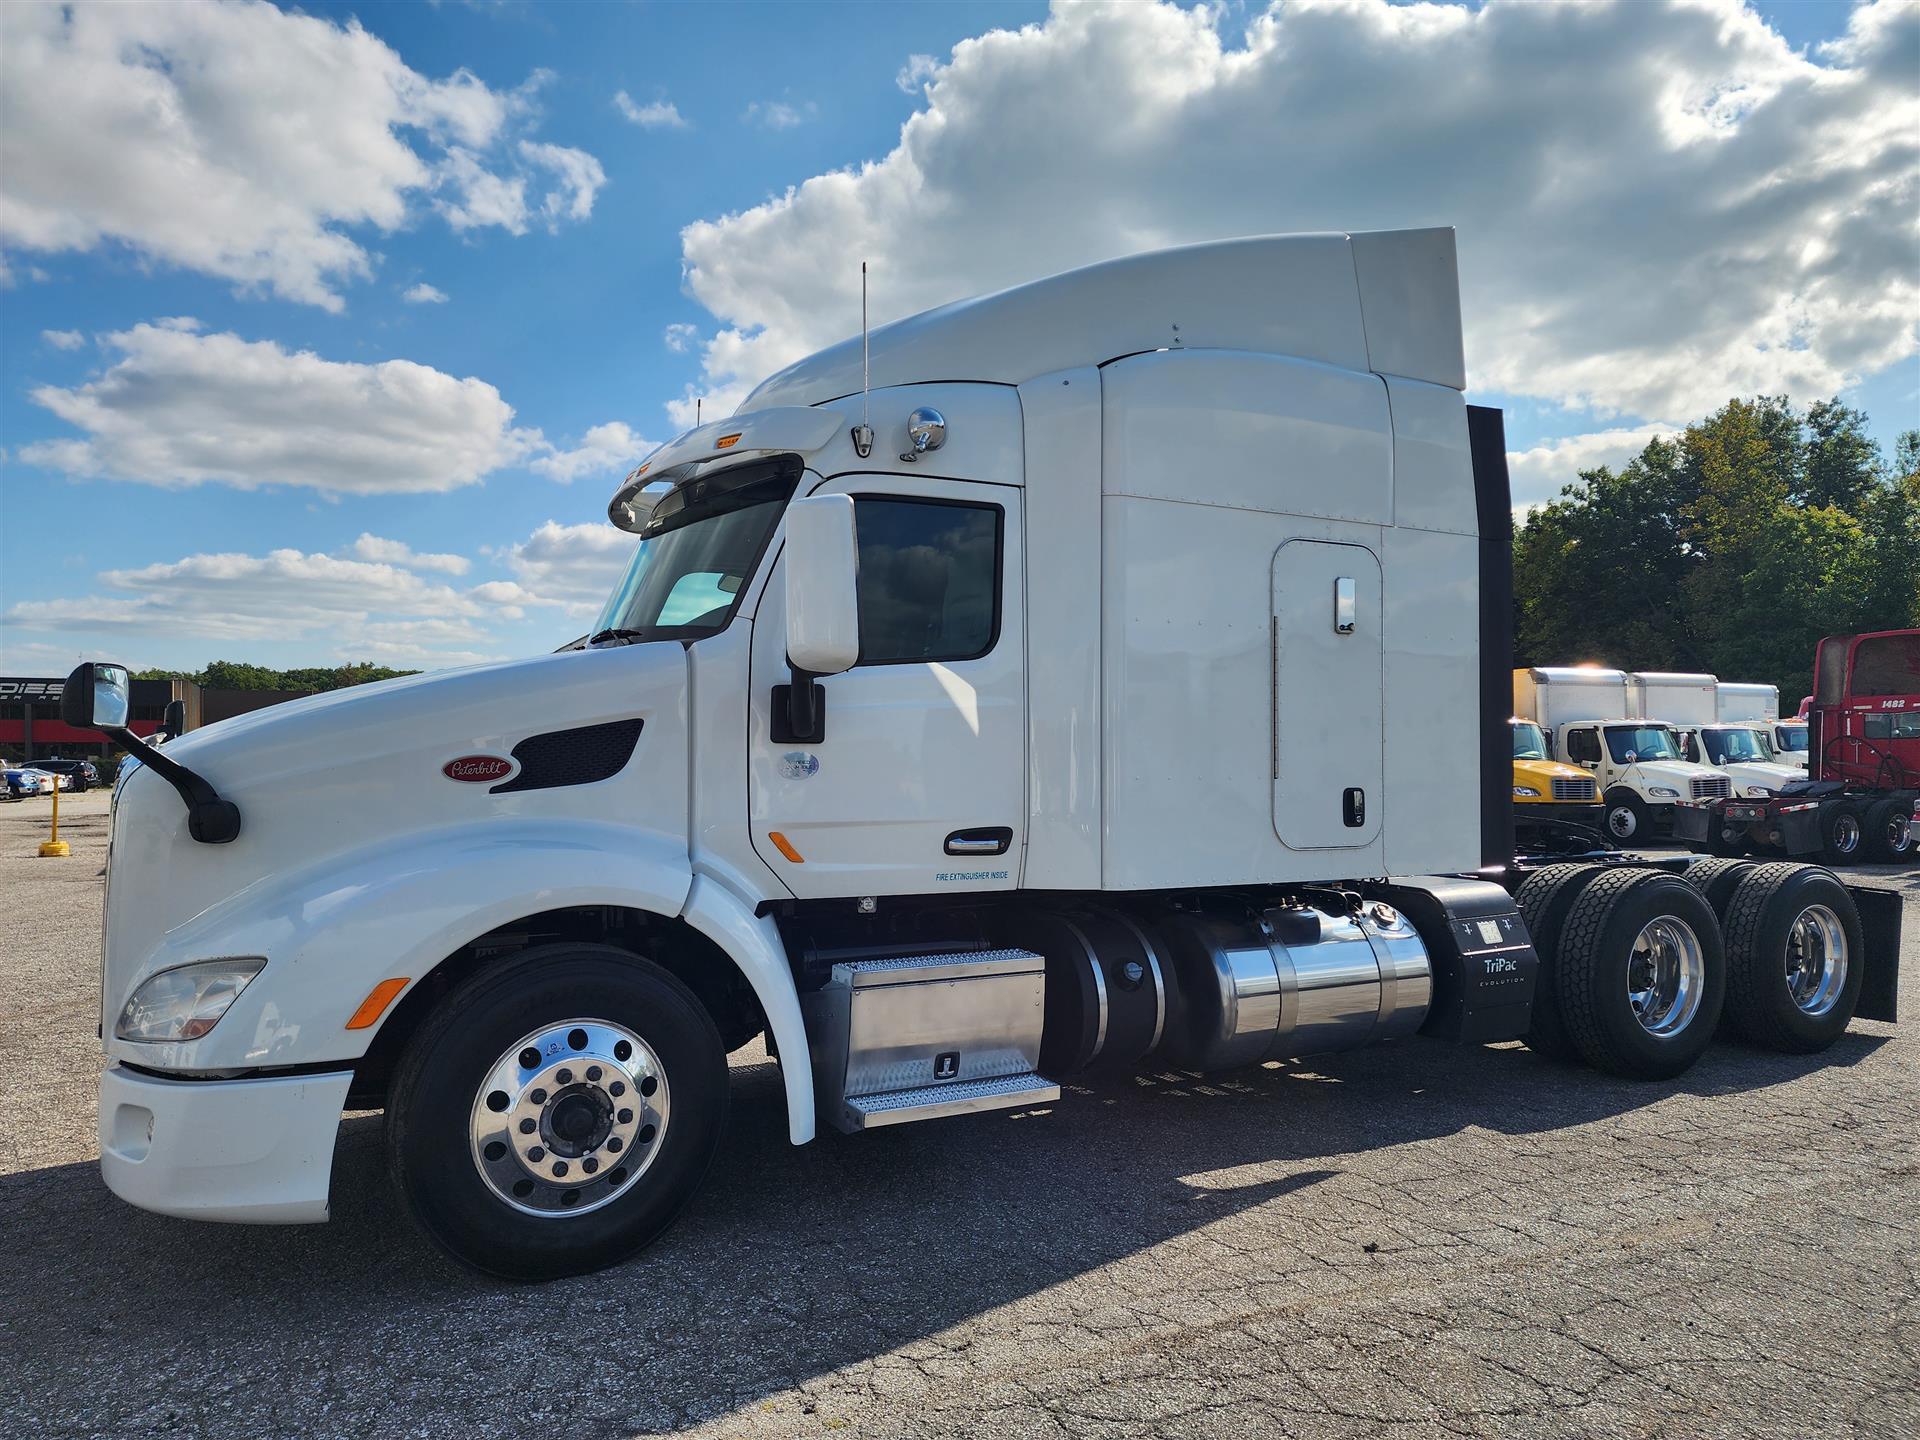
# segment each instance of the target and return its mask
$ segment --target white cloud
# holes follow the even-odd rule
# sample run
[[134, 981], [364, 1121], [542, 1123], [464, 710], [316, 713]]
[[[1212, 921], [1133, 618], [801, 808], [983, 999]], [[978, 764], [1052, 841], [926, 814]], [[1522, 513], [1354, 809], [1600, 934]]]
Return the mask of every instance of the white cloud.
[[557, 188], [547, 192], [540, 203], [540, 212], [546, 219], [550, 229], [557, 229], [560, 219], [584, 220], [590, 217], [597, 192], [607, 183], [604, 169], [595, 157], [579, 149], [544, 143], [521, 141], [518, 148], [523, 159], [552, 173]]
[[910, 54], [907, 62], [896, 75], [895, 83], [900, 90], [910, 95], [918, 95], [939, 70], [939, 63], [934, 56], [922, 53]]
[[679, 322], [670, 324], [665, 328], [663, 339], [667, 349], [676, 353], [685, 353], [697, 339], [699, 332], [698, 326], [690, 323]]
[[702, 394], [733, 397], [774, 369], [853, 332], [860, 312], [858, 258], [872, 259], [875, 321], [1143, 248], [1257, 232], [1457, 225], [1473, 386], [1636, 417], [1699, 413], [1736, 392], [1827, 394], [1915, 352], [1920, 280], [1913, 267], [1913, 216], [1920, 207], [1920, 90], [1912, 84], [1920, 14], [1910, 0], [1880, 0], [1854, 10], [1846, 40], [1805, 57], [1734, 0], [1676, 0], [1630, 5], [1390, 5], [1381, 0], [1289, 0], [1251, 18], [1242, 41], [1223, 37], [1227, 7], [1061, 5], [1043, 24], [968, 40], [919, 78], [927, 97], [887, 156], [861, 167], [817, 176], [767, 203], [683, 230], [689, 290], [723, 323], [705, 346]]
[[85, 335], [76, 330], [60, 330], [46, 329], [41, 332], [42, 341], [54, 349], [65, 351], [73, 351], [81, 349], [86, 343]]
[[1658, 424], [1579, 434], [1548, 441], [1523, 451], [1511, 451], [1507, 454], [1512, 500], [1517, 513], [1557, 498], [1563, 486], [1576, 480], [1581, 472], [1604, 466], [1616, 470], [1639, 453], [1654, 437], [1676, 437], [1685, 426]]
[[100, 376], [68, 390], [46, 384], [30, 392], [32, 400], [85, 433], [85, 438], [43, 441], [21, 448], [19, 459], [76, 476], [114, 478], [167, 487], [217, 483], [247, 489], [284, 484], [337, 493], [443, 492], [467, 485], [545, 445], [538, 432], [513, 428], [513, 411], [493, 386], [475, 378], [459, 379], [414, 362], [341, 363], [228, 334], [200, 335], [186, 329], [139, 325], [103, 339], [122, 356]]
[[177, 561], [101, 573], [101, 593], [80, 597], [19, 602], [0, 616], [9, 627], [32, 632], [79, 632], [163, 643], [177, 653], [192, 647], [320, 644], [339, 660], [372, 658], [398, 665], [445, 665], [485, 658], [491, 637], [481, 621], [490, 612], [471, 593], [426, 580], [396, 565], [282, 549], [258, 556], [234, 553], [196, 554]]
[[638, 540], [606, 523], [562, 524], [549, 520], [534, 531], [527, 540], [510, 545], [500, 556], [519, 581], [519, 590], [513, 601], [526, 604], [557, 605], [575, 619], [592, 620], [627, 566]]
[[689, 123], [681, 114], [674, 103], [663, 99], [643, 105], [636, 103], [624, 89], [614, 96], [614, 105], [629, 122], [647, 128], [661, 128], [682, 129], [689, 128]]
[[418, 282], [404, 291], [402, 295], [403, 302], [414, 304], [439, 304], [447, 302], [448, 296], [436, 287], [426, 282]]
[[[339, 311], [345, 284], [371, 275], [375, 259], [350, 232], [357, 226], [390, 233], [409, 223], [415, 198], [440, 190], [440, 208], [458, 228], [497, 224], [518, 234], [525, 229], [524, 193], [530, 172], [558, 168], [555, 157], [511, 145], [537, 114], [532, 94], [547, 77], [540, 71], [518, 90], [496, 92], [466, 70], [436, 81], [411, 70], [391, 48], [361, 27], [255, 4], [65, 6], [48, 0], [18, 0], [0, 8], [0, 246], [41, 252], [88, 251], [118, 241], [145, 258], [231, 280], [241, 287]], [[581, 200], [584, 163], [571, 159], [556, 205], [541, 208], [549, 223], [590, 213], [591, 195]]]
[[457, 576], [466, 574], [471, 564], [466, 557], [449, 553], [423, 553], [414, 551], [403, 542], [376, 536], [370, 533], [362, 533], [348, 550], [355, 559], [395, 566], [406, 569], [435, 571]]
[[797, 127], [817, 115], [817, 105], [810, 101], [797, 105], [784, 101], [754, 101], [748, 105], [742, 116], [742, 120], [773, 130], [783, 130]]
[[624, 422], [614, 421], [592, 427], [584, 435], [579, 446], [571, 450], [559, 450], [531, 461], [529, 468], [563, 484], [585, 475], [624, 472], [654, 447], [654, 443], [640, 437]]

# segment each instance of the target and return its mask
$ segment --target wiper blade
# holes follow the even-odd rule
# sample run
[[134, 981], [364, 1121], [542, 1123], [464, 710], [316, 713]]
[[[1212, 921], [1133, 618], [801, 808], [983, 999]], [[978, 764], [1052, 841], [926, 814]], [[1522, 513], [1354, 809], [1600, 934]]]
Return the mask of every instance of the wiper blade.
[[623, 628], [607, 628], [599, 631], [588, 637], [587, 644], [592, 645], [608, 640], [618, 640], [627, 641], [645, 638], [645, 631]]

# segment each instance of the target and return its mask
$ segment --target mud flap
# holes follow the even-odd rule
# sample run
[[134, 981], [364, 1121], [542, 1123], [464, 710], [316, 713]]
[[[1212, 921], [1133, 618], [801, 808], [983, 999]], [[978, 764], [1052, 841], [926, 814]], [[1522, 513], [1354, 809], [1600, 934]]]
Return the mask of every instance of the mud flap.
[[1855, 1013], [1857, 1018], [1896, 1023], [1904, 899], [1897, 891], [1870, 886], [1847, 884], [1846, 889], [1856, 904], [1860, 916], [1865, 950], [1865, 973]]

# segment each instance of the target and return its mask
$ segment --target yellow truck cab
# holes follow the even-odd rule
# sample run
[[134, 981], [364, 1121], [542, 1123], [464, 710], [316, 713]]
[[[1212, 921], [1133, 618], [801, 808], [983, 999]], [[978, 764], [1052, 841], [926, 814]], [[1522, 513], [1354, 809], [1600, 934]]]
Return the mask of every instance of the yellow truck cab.
[[1602, 808], [1594, 776], [1584, 769], [1550, 760], [1547, 738], [1538, 723], [1513, 716], [1509, 721], [1512, 741], [1513, 801], [1516, 820], [1524, 818], [1566, 820], [1598, 827], [1602, 824]]

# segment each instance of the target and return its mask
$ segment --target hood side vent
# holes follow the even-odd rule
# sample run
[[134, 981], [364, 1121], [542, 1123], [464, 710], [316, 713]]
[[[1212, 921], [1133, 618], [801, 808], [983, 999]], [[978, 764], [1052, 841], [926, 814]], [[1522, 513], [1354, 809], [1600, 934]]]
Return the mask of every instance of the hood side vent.
[[492, 787], [489, 793], [496, 794], [588, 784], [612, 778], [629, 762], [643, 727], [643, 720], [636, 718], [531, 735], [517, 743], [511, 753], [520, 768], [512, 778]]

